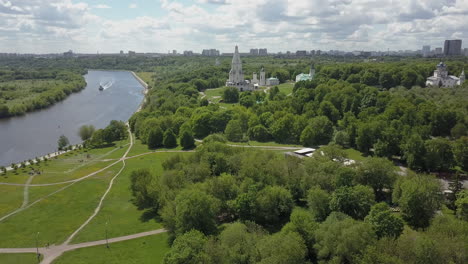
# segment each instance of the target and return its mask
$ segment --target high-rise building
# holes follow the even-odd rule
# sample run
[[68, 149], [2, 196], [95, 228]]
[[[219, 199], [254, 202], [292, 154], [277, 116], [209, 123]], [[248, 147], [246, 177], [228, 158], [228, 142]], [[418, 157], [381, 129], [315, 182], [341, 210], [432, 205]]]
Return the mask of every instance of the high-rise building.
[[185, 56], [193, 56], [193, 51], [189, 50], [190, 51], [184, 51], [183, 54]]
[[302, 57], [307, 56], [307, 51], [305, 50], [300, 50], [296, 51], [296, 56], [301, 56]]
[[316, 51], [315, 50], [311, 50], [310, 53], [311, 56], [315, 56]]
[[464, 53], [463, 51], [464, 55], [464, 56], [468, 56], [468, 48], [464, 48]]
[[447, 56], [456, 56], [461, 55], [461, 52], [462, 40], [445, 40], [444, 47], [444, 55]]
[[428, 57], [430, 55], [431, 47], [428, 45], [424, 45], [422, 48], [422, 53], [423, 57]]
[[264, 56], [268, 55], [267, 49], [265, 48], [261, 49], [259, 49], [259, 54], [260, 56]]
[[437, 47], [436, 49], [435, 47], [435, 54], [438, 55], [442, 55], [443, 53], [443, 51], [441, 47]]
[[219, 50], [213, 49], [205, 49], [202, 51], [202, 55], [205, 56], [218, 56], [220, 55]]
[[259, 49], [255, 48], [256, 49], [250, 49], [250, 55], [257, 56], [259, 55]]

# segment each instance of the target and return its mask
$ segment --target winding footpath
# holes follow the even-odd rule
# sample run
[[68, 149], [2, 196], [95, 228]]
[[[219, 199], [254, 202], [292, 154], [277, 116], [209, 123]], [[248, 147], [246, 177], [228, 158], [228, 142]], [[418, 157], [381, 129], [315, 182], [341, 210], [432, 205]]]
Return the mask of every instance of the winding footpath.
[[[123, 241], [166, 232], [166, 229], [159, 229], [151, 231], [104, 240], [95, 241], [76, 244], [70, 244], [73, 238], [86, 226], [90, 223], [101, 210], [103, 202], [113, 186], [115, 180], [122, 172], [126, 166], [125, 160], [127, 159], [127, 156], [134, 144], [134, 140], [129, 128], [128, 131], [130, 138], [130, 144], [126, 151], [120, 159], [104, 168], [78, 179], [59, 183], [55, 183], [51, 185], [70, 183], [72, 183], [47, 196], [27, 206], [28, 200], [28, 186], [47, 186], [51, 184], [39, 185], [32, 185], [28, 184], [32, 181], [33, 175], [29, 178], [25, 185], [23, 205], [17, 210], [4, 217], [0, 218], [0, 221], [25, 209], [26, 209], [45, 198], [73, 185], [75, 183], [95, 175], [100, 172], [122, 161], [122, 166], [118, 173], [116, 173], [109, 183], [108, 187], [102, 196], [92, 215], [77, 229], [60, 245], [57, 246], [53, 245], [47, 248], [43, 247], [39, 248], [0, 248], [0, 253], [35, 253], [39, 252], [43, 257], [41, 264], [49, 264], [51, 263], [65, 252], [80, 248], [88, 247]], [[153, 152], [149, 152], [134, 156], [135, 157], [141, 156], [145, 154], [155, 153]]]

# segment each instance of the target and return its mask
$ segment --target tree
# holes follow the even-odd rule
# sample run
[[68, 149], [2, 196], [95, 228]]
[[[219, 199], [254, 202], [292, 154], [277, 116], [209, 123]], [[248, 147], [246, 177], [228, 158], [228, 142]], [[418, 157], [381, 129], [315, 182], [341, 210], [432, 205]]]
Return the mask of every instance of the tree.
[[256, 198], [256, 215], [258, 223], [266, 225], [281, 225], [287, 221], [294, 205], [293, 199], [291, 194], [288, 190], [283, 187], [277, 186], [268, 186], [261, 190], [258, 194]]
[[158, 126], [151, 129], [148, 134], [147, 141], [148, 148], [153, 149], [163, 146], [163, 133], [162, 129]]
[[453, 143], [453, 148], [452, 146], [454, 158], [456, 165], [460, 166], [465, 172], [468, 172], [468, 137], [461, 137]]
[[243, 136], [242, 125], [240, 121], [238, 120], [231, 120], [227, 125], [225, 131], [226, 138], [231, 141], [235, 142], [239, 142], [242, 140]]
[[127, 127], [124, 122], [115, 120], [112, 120], [108, 126], [104, 129], [107, 138], [105, 141], [109, 143], [119, 140], [125, 139], [127, 136]]
[[208, 257], [204, 251], [204, 248], [207, 242], [207, 239], [204, 234], [197, 230], [192, 230], [176, 238], [169, 252], [165, 256], [163, 262], [165, 264], [193, 264], [206, 263]]
[[257, 125], [253, 127], [252, 127], [248, 130], [248, 134], [250, 139], [262, 142], [266, 142], [270, 140], [271, 140], [271, 136], [268, 130], [262, 125]]
[[195, 147], [195, 141], [193, 136], [190, 130], [188, 129], [182, 129], [180, 133], [180, 144], [183, 148], [184, 149], [190, 149], [194, 147]]
[[426, 148], [425, 150], [424, 142], [420, 136], [416, 134], [413, 134], [407, 141], [402, 148], [403, 150], [404, 155], [403, 155], [408, 165], [411, 169], [422, 170], [425, 166], [425, 162], [424, 158], [426, 153]]
[[149, 170], [147, 169], [139, 169], [132, 171], [130, 176], [131, 182], [130, 188], [132, 192], [134, 198], [133, 200], [136, 206], [141, 209], [148, 208], [153, 208], [158, 209], [158, 193], [156, 189], [154, 179]]
[[451, 136], [456, 139], [457, 139], [463, 136], [468, 136], [468, 129], [464, 124], [459, 122], [451, 129]]
[[370, 186], [374, 189], [374, 193], [378, 200], [384, 200], [384, 194], [383, 189], [392, 189], [397, 176], [393, 163], [387, 159], [383, 158], [366, 158], [360, 165], [358, 168], [358, 171], [356, 175], [357, 182], [361, 184]]
[[447, 171], [453, 166], [454, 162], [454, 158], [452, 150], [450, 141], [446, 139], [442, 138], [436, 138], [434, 139], [430, 139], [425, 142], [426, 156], [425, 154], [426, 168], [430, 171]]
[[310, 120], [309, 124], [302, 132], [300, 138], [301, 144], [305, 146], [310, 146], [325, 145], [329, 143], [333, 135], [333, 125], [330, 121], [326, 116], [319, 116]]
[[382, 201], [381, 203], [375, 204], [371, 209], [368, 215], [366, 216], [365, 221], [371, 224], [378, 238], [386, 237], [397, 238], [400, 236], [403, 231], [404, 225], [403, 221], [398, 217], [393, 214], [390, 210], [388, 205]]
[[307, 253], [307, 249], [301, 236], [295, 232], [280, 232], [270, 236], [266, 236], [259, 242], [257, 246], [259, 253], [260, 257], [260, 261], [255, 262], [261, 264], [281, 264], [285, 263], [292, 264], [301, 264], [305, 263], [305, 258]]
[[318, 114], [322, 116], [325, 116], [334, 123], [336, 123], [340, 118], [340, 113], [331, 102], [327, 101], [322, 101], [322, 102], [319, 107]]
[[417, 228], [425, 228], [429, 226], [430, 221], [434, 215], [435, 212], [439, 207], [441, 203], [440, 186], [439, 182], [434, 178], [424, 175], [417, 175], [400, 179], [396, 184], [396, 187], [393, 193], [393, 202], [398, 203], [401, 209], [403, 218], [410, 226]]
[[285, 233], [289, 233], [294, 232], [300, 235], [304, 241], [308, 249], [309, 253], [309, 258], [313, 259], [315, 254], [314, 251], [313, 246], [315, 242], [314, 234], [319, 225], [314, 219], [314, 215], [310, 212], [304, 209], [300, 208], [295, 208], [292, 212], [290, 218], [290, 222], [283, 226], [281, 232]]
[[317, 187], [313, 188], [308, 191], [307, 200], [307, 204], [312, 213], [317, 221], [323, 221], [327, 218], [330, 213], [330, 196], [326, 191], [319, 188], [320, 187]]
[[84, 125], [82, 126], [81, 126], [78, 133], [80, 137], [83, 141], [90, 139], [95, 131], [95, 127], [92, 125]]
[[198, 190], [183, 190], [176, 196], [175, 203], [175, 212], [174, 221], [176, 234], [182, 234], [193, 229], [198, 230], [207, 235], [215, 233], [217, 229], [217, 225], [216, 218], [218, 210], [219, 201], [212, 196]]
[[457, 200], [455, 201], [456, 211], [457, 217], [465, 221], [468, 221], [468, 190], [463, 190], [457, 194]]
[[69, 142], [68, 138], [63, 135], [61, 135], [58, 140], [58, 149], [60, 150], [64, 149], [68, 144], [69, 146]]
[[163, 145], [167, 148], [173, 148], [177, 146], [177, 140], [176, 136], [172, 130], [173, 129], [169, 129], [165, 131], [163, 138]]
[[356, 219], [363, 219], [368, 213], [371, 207], [375, 202], [373, 191], [369, 187], [361, 185], [357, 185], [352, 187], [340, 187], [332, 194], [330, 202], [330, 209], [333, 211], [343, 212]]
[[354, 220], [345, 214], [333, 212], [319, 227], [315, 233], [316, 243], [314, 247], [317, 251], [318, 260], [329, 261], [328, 263], [354, 263], [361, 253], [368, 245], [372, 245], [376, 240], [376, 236], [370, 225], [366, 223]]
[[223, 90], [223, 94], [222, 97], [225, 103], [237, 103], [239, 100], [239, 92], [237, 88], [233, 87], [227, 87]]

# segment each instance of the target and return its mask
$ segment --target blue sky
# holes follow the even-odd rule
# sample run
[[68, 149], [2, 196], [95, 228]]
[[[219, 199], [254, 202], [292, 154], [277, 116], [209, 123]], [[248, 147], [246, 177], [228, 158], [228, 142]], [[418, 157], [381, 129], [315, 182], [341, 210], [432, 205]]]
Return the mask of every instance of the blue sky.
[[0, 0], [0, 52], [39, 53], [61, 52], [71, 49], [80, 53], [110, 52], [134, 50], [140, 52], [166, 52], [173, 49], [199, 52], [206, 48], [216, 48], [224, 52], [232, 52], [234, 45], [238, 44], [241, 51], [247, 51], [251, 48], [266, 48], [273, 52], [317, 49], [326, 50], [334, 49], [347, 50], [416, 50], [427, 44], [433, 47], [442, 47], [445, 39], [462, 39], [464, 48], [468, 39], [468, 29], [466, 25], [468, 14], [468, 0], [130, 0]]

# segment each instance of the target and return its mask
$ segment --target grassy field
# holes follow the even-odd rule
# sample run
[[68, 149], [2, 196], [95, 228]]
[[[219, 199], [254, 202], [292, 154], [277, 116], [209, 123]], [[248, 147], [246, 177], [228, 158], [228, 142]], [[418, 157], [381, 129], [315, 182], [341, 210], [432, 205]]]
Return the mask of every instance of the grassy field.
[[136, 139], [132, 148], [128, 154], [127, 157], [131, 157], [139, 154], [146, 153], [154, 151], [167, 151], [182, 150], [182, 147], [180, 146], [175, 147], [177, 148], [166, 149], [168, 148], [159, 148], [154, 150], [152, 149], [148, 149], [148, 146], [144, 144], [141, 143], [141, 140], [137, 139]]
[[41, 174], [34, 177], [32, 184], [51, 183], [64, 181], [79, 178], [104, 167], [112, 163], [123, 155], [127, 148], [128, 140], [118, 142], [113, 146], [86, 151], [82, 150], [77, 150], [52, 158], [48, 161], [18, 169], [17, 171], [9, 171], [4, 175], [0, 175], [0, 182], [11, 183], [25, 183], [29, 177], [29, 173], [33, 170], [41, 171]]
[[[179, 153], [155, 153], [132, 159], [126, 161], [127, 165], [123, 172], [116, 180], [99, 213], [75, 238], [72, 242], [76, 243], [103, 239], [105, 234], [106, 221], [109, 237], [116, 237], [157, 229], [162, 228], [161, 224], [152, 219], [142, 219], [144, 211], [138, 209], [132, 202], [132, 196], [130, 188], [130, 175], [133, 170], [141, 168], [148, 168], [154, 174], [159, 174], [163, 172], [162, 162], [171, 156], [177, 155]], [[183, 153], [184, 156], [190, 153]]]
[[29, 208], [14, 215], [0, 223], [0, 233], [3, 237], [0, 241], [0, 247], [31, 247], [35, 245], [35, 236], [39, 231], [39, 242], [42, 246], [46, 243], [54, 244], [58, 244], [62, 242], [87, 219], [95, 208], [101, 196], [105, 190], [111, 177], [121, 168], [122, 164], [117, 164], [111, 168], [85, 181], [79, 182], [64, 190], [52, 196], [45, 199]]
[[219, 102], [222, 98], [221, 99], [225, 87], [219, 87], [221, 88], [207, 89], [205, 90], [206, 98], [210, 101], [214, 103], [219, 103]]
[[284, 83], [279, 85], [278, 84], [279, 91], [285, 94], [286, 95], [292, 94], [295, 83]]
[[36, 264], [37, 262], [37, 258], [36, 254], [32, 253], [24, 253], [22, 254], [0, 254], [0, 263], [5, 264]]
[[348, 155], [348, 158], [353, 160], [360, 161], [361, 161], [365, 160], [365, 158], [362, 154], [362, 153], [354, 149], [345, 149], [345, 151]]
[[67, 252], [57, 259], [53, 264], [157, 264], [162, 263], [164, 256], [170, 249], [167, 240], [167, 235], [166, 233], [141, 238], [110, 244], [110, 248], [108, 250], [105, 245], [79, 249]]
[[153, 75], [156, 73], [152, 72], [136, 72], [137, 76], [138, 76], [145, 82], [149, 85], [149, 86], [154, 87], [154, 82]]
[[262, 142], [254, 141], [251, 141], [247, 142], [228, 142], [228, 144], [236, 145], [255, 146], [262, 146], [269, 147], [267, 146], [278, 147], [291, 147], [304, 148], [304, 147], [300, 145], [288, 144], [282, 144], [274, 142]]
[[18, 208], [22, 205], [23, 201], [23, 187], [21, 186], [14, 186], [0, 185], [0, 191], [1, 195], [0, 204], [0, 217], [5, 215]]

